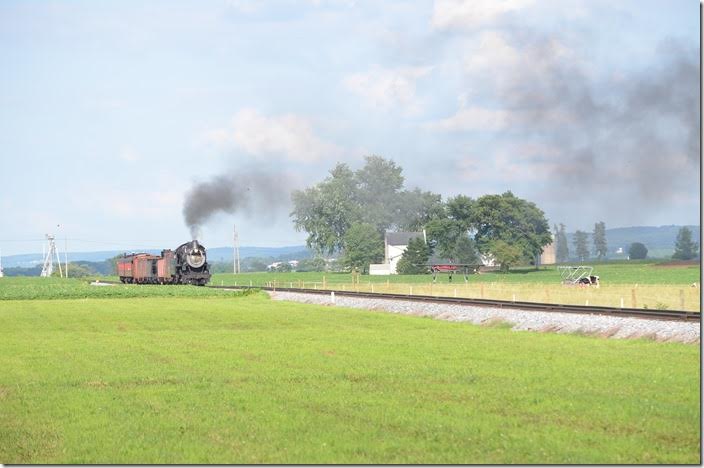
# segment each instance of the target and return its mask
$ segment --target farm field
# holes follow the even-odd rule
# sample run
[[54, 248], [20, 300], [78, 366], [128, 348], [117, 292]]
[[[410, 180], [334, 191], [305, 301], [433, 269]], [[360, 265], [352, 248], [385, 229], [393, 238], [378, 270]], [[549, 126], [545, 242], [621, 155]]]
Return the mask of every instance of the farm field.
[[610, 262], [599, 264], [592, 264], [595, 274], [601, 277], [600, 288], [569, 286], [563, 285], [557, 268], [551, 267], [514, 269], [508, 275], [494, 272], [470, 275], [466, 284], [463, 275], [454, 275], [453, 283], [449, 283], [447, 275], [439, 275], [433, 284], [431, 275], [401, 275], [379, 276], [362, 275], [358, 283], [354, 283], [350, 273], [265, 273], [215, 274], [210, 283], [216, 285], [242, 285], [313, 288], [424, 295], [435, 295], [551, 303], [624, 307], [700, 311], [700, 265], [671, 266], [649, 262]]
[[[698, 346], [642, 340], [609, 340], [583, 336], [514, 332], [501, 326], [485, 327], [367, 311], [270, 301], [265, 294], [191, 296], [193, 288], [173, 289], [177, 297], [95, 297], [55, 300], [0, 300], [0, 463], [149, 463], [685, 463], [700, 464], [700, 355]], [[123, 285], [96, 289], [131, 290]]]
[[[242, 295], [244, 291], [232, 291], [194, 287], [183, 285], [170, 285], [166, 287], [154, 287], [147, 285], [91, 286], [88, 279], [75, 279], [27, 277], [10, 277], [0, 279], [0, 300], [68, 299], [81, 298], [121, 298], [154, 297], [231, 297]], [[117, 281], [117, 276], [111, 279]]]

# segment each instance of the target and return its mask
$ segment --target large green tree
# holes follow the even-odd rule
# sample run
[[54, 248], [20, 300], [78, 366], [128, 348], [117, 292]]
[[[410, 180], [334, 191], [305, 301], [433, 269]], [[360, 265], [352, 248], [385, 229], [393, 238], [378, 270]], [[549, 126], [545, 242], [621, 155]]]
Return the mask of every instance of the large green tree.
[[601, 222], [595, 223], [593, 234], [594, 252], [598, 259], [600, 260], [606, 257], [608, 252], [607, 245], [606, 235], [605, 230], [605, 224], [602, 220]]
[[471, 227], [473, 210], [474, 212], [475, 201], [469, 197], [462, 195], [458, 195], [458, 196], [448, 199], [446, 203], [446, 212], [448, 217], [457, 223], [463, 230], [467, 230]]
[[[472, 206], [470, 218], [470, 227], [475, 231], [475, 238], [478, 249], [481, 253], [491, 253], [501, 264], [503, 270], [507, 270], [510, 265], [535, 258], [552, 240], [548, 223], [543, 212], [533, 203], [517, 197], [509, 191], [499, 195], [485, 195], [477, 199]], [[499, 259], [498, 251], [502, 253]]]
[[475, 264], [479, 262], [479, 258], [474, 241], [466, 234], [461, 236], [456, 240], [451, 253], [452, 255], [448, 257], [455, 261], [455, 263], [466, 264]]
[[463, 239], [469, 240], [468, 233], [471, 226], [471, 219], [474, 201], [466, 196], [460, 195], [447, 200], [442, 215], [435, 217], [426, 223], [425, 227], [429, 242], [435, 253], [441, 257], [455, 260], [460, 257], [474, 258], [476, 261], [476, 250], [473, 242], [467, 242]]
[[404, 180], [401, 167], [392, 161], [376, 156], [367, 156], [363, 168], [353, 172], [346, 164], [338, 164], [326, 179], [312, 187], [292, 193], [293, 210], [291, 214], [296, 230], [308, 232], [307, 244], [318, 252], [330, 254], [345, 247], [344, 236], [354, 223], [371, 224], [382, 237], [386, 230], [399, 228], [413, 230], [419, 229], [431, 219], [442, 217], [445, 212], [440, 195], [415, 189], [410, 191], [403, 189]]
[[384, 242], [379, 232], [373, 225], [366, 223], [356, 223], [351, 226], [344, 235], [344, 254], [342, 260], [343, 265], [350, 268], [357, 269], [362, 273], [368, 272], [369, 263], [378, 263], [384, 258]]
[[633, 242], [629, 247], [628, 251], [629, 259], [634, 260], [644, 259], [647, 258], [648, 249], [645, 245], [639, 242]]
[[402, 168], [394, 162], [378, 156], [367, 156], [363, 167], [355, 172], [356, 192], [355, 197], [361, 210], [361, 221], [375, 227], [382, 234], [396, 221], [400, 195], [404, 182], [404, 178], [402, 174]]
[[421, 237], [415, 237], [410, 240], [407, 247], [397, 265], [397, 272], [401, 274], [417, 274], [426, 273], [428, 270], [427, 263], [430, 256], [430, 248]]
[[692, 233], [690, 229], [686, 227], [682, 227], [678, 233], [675, 248], [675, 252], [672, 257], [673, 259], [686, 260], [690, 260], [697, 257], [699, 247], [697, 243], [692, 241]]
[[588, 237], [588, 233], [578, 230], [574, 233], [573, 243], [574, 241], [576, 255], [579, 261], [584, 261], [589, 258]]
[[501, 239], [497, 239], [490, 242], [490, 250], [496, 261], [500, 263], [500, 271], [506, 274], [509, 270], [509, 266], [517, 263], [525, 259], [525, 254], [518, 245], [512, 244]]
[[419, 231], [423, 229], [429, 221], [445, 217], [445, 207], [441, 195], [426, 191], [422, 191], [417, 188], [411, 191], [405, 191], [401, 192], [398, 198], [396, 211], [398, 215], [394, 223], [398, 229], [406, 231]]
[[319, 184], [301, 191], [293, 191], [292, 198], [294, 209], [291, 214], [296, 230], [305, 230], [308, 234], [307, 245], [322, 253], [331, 253], [344, 247], [344, 235], [352, 224], [359, 221], [361, 217], [357, 195], [357, 189], [355, 175], [346, 164], [338, 164], [330, 173], [329, 177]]

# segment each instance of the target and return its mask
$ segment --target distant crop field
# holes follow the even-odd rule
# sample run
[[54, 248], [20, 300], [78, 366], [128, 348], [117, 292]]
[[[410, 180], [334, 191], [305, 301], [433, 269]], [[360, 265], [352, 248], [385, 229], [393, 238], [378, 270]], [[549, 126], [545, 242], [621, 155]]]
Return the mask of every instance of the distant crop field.
[[593, 265], [593, 274], [601, 276], [600, 288], [563, 285], [557, 267], [527, 268], [515, 269], [507, 274], [495, 272], [469, 275], [466, 283], [462, 274], [454, 274], [452, 284], [446, 274], [439, 274], [434, 284], [430, 274], [422, 275], [359, 276], [359, 283], [354, 283], [350, 273], [267, 273], [215, 274], [210, 284], [221, 285], [241, 285], [314, 288], [319, 289], [354, 290], [369, 292], [383, 292], [414, 295], [450, 296], [519, 301], [659, 309], [700, 311], [700, 265], [672, 266], [649, 262], [611, 262]]
[[[659, 263], [623, 262], [610, 262], [598, 264], [585, 264], [593, 267], [593, 273], [600, 276], [603, 284], [633, 284], [688, 285], [700, 281], [700, 265], [673, 267], [664, 266]], [[210, 284], [232, 284], [237, 281], [241, 284], [251, 281], [255, 284], [275, 280], [282, 283], [294, 281], [321, 282], [325, 276], [327, 283], [351, 283], [352, 275], [348, 273], [296, 272], [287, 273], [263, 272], [262, 273], [214, 274]], [[560, 273], [554, 265], [537, 269], [528, 267], [512, 269], [508, 274], [493, 272], [469, 275], [469, 283], [537, 283], [560, 284]], [[430, 274], [423, 275], [395, 275], [381, 276], [361, 275], [361, 282], [386, 283], [421, 283], [433, 281]], [[464, 282], [463, 274], [454, 274], [453, 282]], [[447, 275], [438, 275], [438, 282], [448, 282]]]
[[700, 355], [698, 346], [640, 340], [613, 340], [546, 333], [515, 332], [500, 326], [484, 327], [376, 312], [272, 301], [265, 295], [192, 297], [175, 288], [180, 297], [94, 298], [67, 300], [0, 300], [0, 463], [73, 464], [299, 463], [402, 464], [578, 463], [595, 464], [700, 463]]
[[166, 286], [150, 285], [133, 285], [95, 286], [90, 285], [88, 279], [77, 279], [25, 277], [9, 277], [0, 279], [0, 300], [68, 299], [83, 298], [122, 298], [145, 297], [198, 297], [227, 296], [232, 297], [242, 295], [243, 291], [230, 291], [182, 285], [170, 285]]

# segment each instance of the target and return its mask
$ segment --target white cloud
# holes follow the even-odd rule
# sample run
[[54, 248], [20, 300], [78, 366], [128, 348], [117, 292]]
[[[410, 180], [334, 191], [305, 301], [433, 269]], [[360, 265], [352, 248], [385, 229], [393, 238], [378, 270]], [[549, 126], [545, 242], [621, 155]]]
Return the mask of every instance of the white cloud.
[[[161, 190], [157, 191], [149, 190], [141, 190], [135, 191], [116, 189], [111, 189], [103, 192], [100, 198], [100, 205], [103, 209], [107, 208], [110, 212], [120, 216], [128, 217], [131, 216], [159, 216], [165, 213], [171, 214], [179, 212], [183, 198], [183, 193], [175, 190]], [[150, 202], [144, 203], [145, 199]]]
[[130, 162], [135, 162], [141, 160], [140, 156], [133, 148], [129, 147], [124, 147], [120, 152], [118, 156], [122, 161]]
[[496, 110], [473, 106], [468, 108], [461, 109], [454, 115], [445, 119], [427, 124], [426, 127], [432, 130], [455, 132], [460, 131], [498, 131], [506, 128], [510, 123], [512, 117], [510, 113], [504, 110]]
[[528, 142], [515, 142], [498, 151], [495, 160], [496, 169], [501, 173], [503, 178], [507, 180], [543, 180], [547, 181], [559, 168], [563, 156], [559, 148], [551, 145]]
[[461, 178], [472, 181], [485, 180], [488, 174], [503, 182], [526, 181], [547, 181], [560, 169], [563, 155], [559, 147], [533, 142], [516, 141], [503, 146], [490, 155], [481, 152], [482, 156], [475, 156], [479, 152], [473, 151], [459, 160], [456, 167]]
[[470, 29], [490, 25], [506, 13], [518, 11], [532, 4], [534, 0], [435, 0], [432, 19], [432, 26], [436, 29]]
[[518, 44], [503, 33], [495, 31], [485, 31], [476, 38], [464, 40], [464, 53], [463, 64], [464, 74], [474, 81], [479, 80], [488, 81], [495, 88], [502, 90], [518, 82], [528, 83], [533, 82], [540, 83], [545, 76], [549, 76], [554, 69], [560, 66], [570, 65], [584, 71], [588, 71], [590, 67], [588, 63], [578, 57], [576, 53], [564, 43], [554, 38], [540, 40]]
[[264, 116], [254, 109], [242, 109], [233, 117], [230, 127], [211, 130], [205, 133], [206, 140], [219, 146], [234, 146], [253, 156], [261, 157], [269, 155], [280, 155], [292, 161], [307, 162], [317, 161], [330, 156], [339, 156], [343, 151], [339, 146], [325, 141], [315, 135], [312, 125], [308, 119], [292, 114], [288, 114], [271, 117]]
[[375, 67], [367, 72], [354, 74], [344, 79], [343, 84], [347, 89], [361, 97], [368, 106], [385, 110], [391, 110], [396, 107], [401, 109], [405, 113], [411, 115], [419, 113], [422, 107], [421, 101], [416, 94], [416, 81], [430, 72], [433, 67], [403, 67], [392, 69], [386, 69], [379, 67]]
[[496, 68], [507, 69], [515, 68], [521, 61], [521, 55], [519, 51], [509, 43], [504, 35], [495, 31], [490, 31], [480, 34], [478, 39], [474, 39], [465, 43], [464, 71], [469, 75], [477, 73], [486, 73], [496, 69]]
[[261, 2], [253, 0], [228, 0], [226, 4], [228, 8], [243, 14], [250, 14], [259, 11], [262, 6]]
[[[578, 117], [569, 106], [561, 106], [559, 101], [536, 99], [542, 96], [550, 96], [551, 87], [555, 85], [555, 78], [565, 67], [581, 71], [587, 70], [588, 66], [578, 58], [572, 49], [556, 39], [539, 40], [518, 44], [506, 34], [495, 31], [486, 31], [474, 37], [463, 39], [463, 51], [462, 68], [470, 87], [458, 95], [458, 109], [454, 115], [425, 125], [429, 129], [439, 131], [499, 131], [522, 127], [526, 125], [560, 126], [578, 121]], [[473, 98], [493, 96], [502, 107], [492, 108], [472, 104]]]
[[459, 109], [455, 114], [447, 118], [425, 124], [424, 127], [430, 130], [448, 132], [481, 131], [509, 131], [515, 128], [522, 128], [527, 122], [536, 125], [541, 124], [547, 129], [575, 123], [577, 117], [562, 109], [550, 109], [540, 111], [539, 115], [530, 110], [524, 110], [492, 109], [474, 106], [467, 108]]

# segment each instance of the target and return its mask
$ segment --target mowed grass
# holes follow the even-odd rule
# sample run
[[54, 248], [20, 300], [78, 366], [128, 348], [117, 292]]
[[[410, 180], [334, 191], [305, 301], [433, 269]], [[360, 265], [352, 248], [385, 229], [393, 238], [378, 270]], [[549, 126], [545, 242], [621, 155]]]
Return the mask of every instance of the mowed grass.
[[272, 301], [262, 293], [243, 297], [159, 297], [124, 299], [0, 301], [0, 463], [179, 463], [700, 463], [700, 356], [698, 346], [637, 340], [613, 340], [567, 335], [514, 332], [503, 327], [482, 327], [385, 313]]

